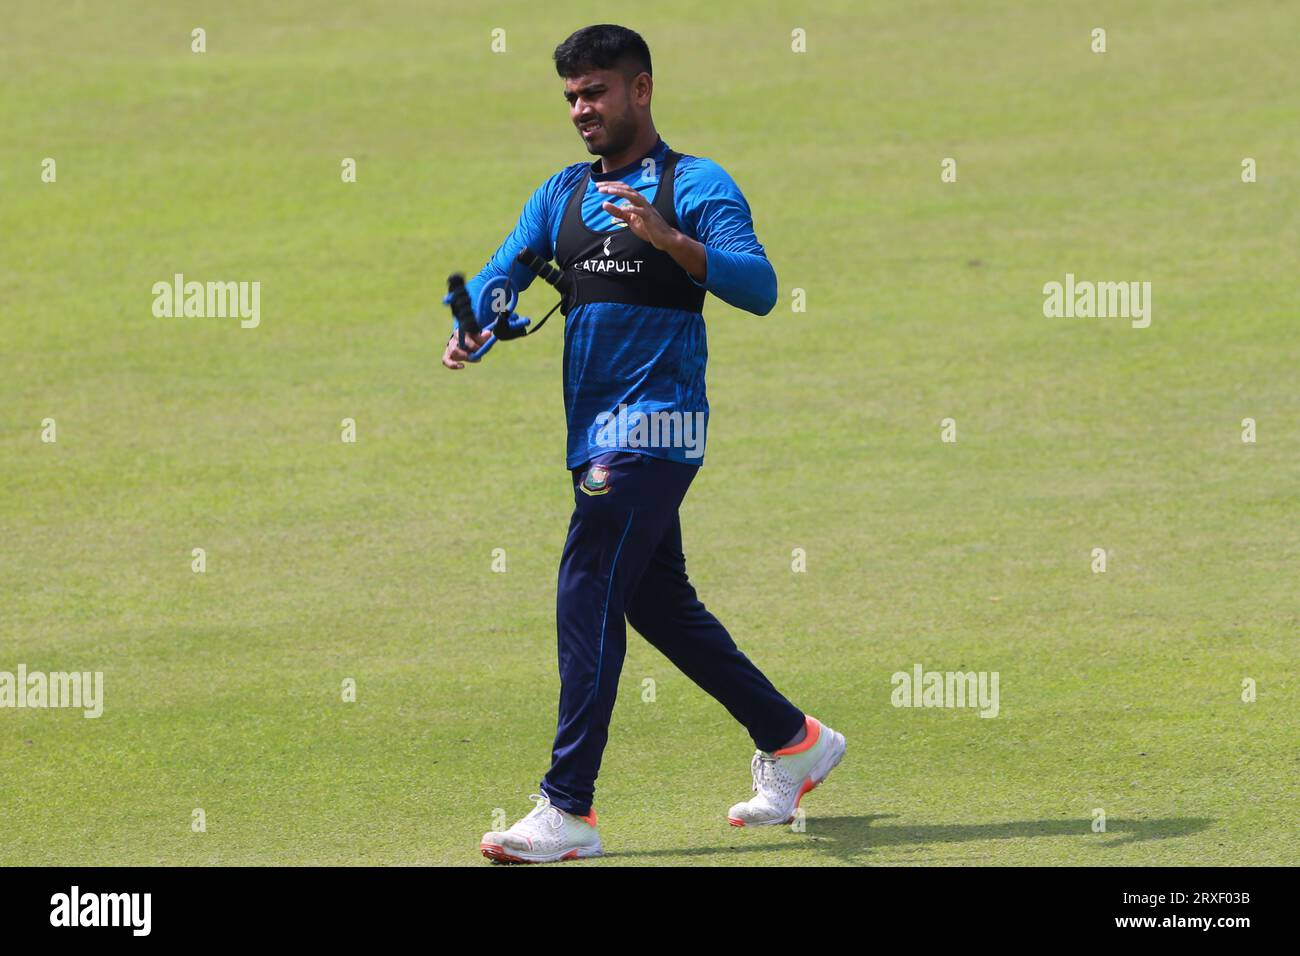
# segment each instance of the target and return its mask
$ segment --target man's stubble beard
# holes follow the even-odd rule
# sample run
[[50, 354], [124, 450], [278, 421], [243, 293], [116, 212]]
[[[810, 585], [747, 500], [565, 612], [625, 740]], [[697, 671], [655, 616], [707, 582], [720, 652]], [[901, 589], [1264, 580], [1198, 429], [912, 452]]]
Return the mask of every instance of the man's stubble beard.
[[586, 144], [590, 154], [604, 157], [617, 154], [629, 148], [636, 138], [636, 121], [628, 114], [624, 114], [614, 126], [606, 120], [604, 127], [606, 134], [605, 143], [598, 147], [590, 143]]

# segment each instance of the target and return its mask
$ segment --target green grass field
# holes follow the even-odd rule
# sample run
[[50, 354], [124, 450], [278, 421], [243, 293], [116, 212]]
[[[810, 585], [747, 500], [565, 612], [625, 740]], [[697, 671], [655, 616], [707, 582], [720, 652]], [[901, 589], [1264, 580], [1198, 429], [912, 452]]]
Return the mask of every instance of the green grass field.
[[[1300, 860], [1297, 307], [1297, 6], [1274, 2], [788, 4], [662, 2], [629, 12], [594, 3], [534, 4], [239, 2], [5, 3], [0, 45], [0, 462], [0, 671], [103, 671], [105, 712], [0, 709], [0, 864], [485, 864], [476, 848], [497, 807], [516, 819], [547, 766], [555, 716], [554, 578], [573, 500], [564, 458], [560, 323], [462, 373], [441, 368], [446, 274], [480, 267], [540, 181], [587, 155], [570, 123], [549, 53], [574, 28], [612, 18], [642, 32], [654, 53], [656, 126], [674, 149], [717, 159], [745, 190], [782, 287], [777, 309], [761, 319], [709, 298], [711, 432], [706, 463], [682, 510], [688, 568], [702, 598], [787, 696], [849, 737], [846, 761], [805, 803], [806, 829], [731, 830], [725, 810], [749, 794], [750, 741], [741, 727], [633, 633], [596, 802], [608, 857], [584, 865], [1294, 864]], [[1000, 713], [892, 707], [890, 676], [918, 665], [1000, 673]], [[260, 281], [262, 320], [154, 318], [151, 285], [180, 271], [189, 279]], [[1065, 277], [1153, 283], [1153, 320], [1044, 318], [1042, 286]], [[553, 299], [541, 286], [524, 295], [522, 311], [537, 318]], [[958, 160], [958, 182], [940, 183], [942, 158]], [[490, 573], [493, 548], [506, 549], [508, 573]], [[1092, 28], [1107, 29], [1107, 53], [1090, 51]], [[357, 160], [357, 183], [340, 182], [342, 158]], [[189, 52], [194, 27], [207, 30], [207, 53]], [[791, 29], [807, 30], [807, 53], [791, 52]], [[340, 441], [341, 419], [356, 419], [357, 442]], [[1244, 157], [1257, 160], [1258, 182], [1240, 181]], [[807, 573], [791, 572], [792, 549], [806, 549]], [[957, 443], [939, 440], [946, 417], [957, 420]], [[192, 548], [206, 549], [206, 573], [191, 571]]]

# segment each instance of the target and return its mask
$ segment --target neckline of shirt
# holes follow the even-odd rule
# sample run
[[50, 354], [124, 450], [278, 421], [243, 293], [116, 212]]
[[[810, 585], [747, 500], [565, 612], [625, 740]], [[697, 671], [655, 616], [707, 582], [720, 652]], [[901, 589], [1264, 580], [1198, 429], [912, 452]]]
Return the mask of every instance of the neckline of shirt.
[[598, 158], [591, 164], [591, 180], [595, 182], [603, 182], [621, 178], [628, 173], [639, 169], [643, 160], [647, 157], [653, 156], [658, 160], [659, 154], [668, 152], [667, 145], [660, 135], [654, 147], [642, 157], [620, 168], [607, 172], [600, 172], [599, 168], [603, 160]]

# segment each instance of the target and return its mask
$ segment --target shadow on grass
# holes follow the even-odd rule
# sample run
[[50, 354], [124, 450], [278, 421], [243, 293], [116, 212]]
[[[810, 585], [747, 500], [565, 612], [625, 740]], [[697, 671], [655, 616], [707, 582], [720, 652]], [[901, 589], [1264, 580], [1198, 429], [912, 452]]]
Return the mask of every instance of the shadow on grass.
[[[791, 833], [788, 827], [764, 828], [771, 832], [785, 832], [799, 849], [812, 848], [845, 862], [866, 862], [873, 850], [904, 847], [933, 848], [969, 842], [1012, 839], [1069, 838], [1091, 842], [1091, 847], [1099, 851], [1138, 842], [1184, 837], [1205, 830], [1214, 822], [1212, 818], [1174, 818], [1139, 820], [1107, 818], [1105, 833], [1092, 833], [1090, 819], [1031, 820], [981, 824], [881, 825], [876, 821], [893, 819], [894, 813], [861, 816], [808, 817], [805, 833]], [[723, 847], [701, 847], [639, 851], [606, 852], [605, 856], [611, 859], [667, 856], [700, 857], [733, 853], [770, 852], [783, 846], [771, 841], [746, 845], [740, 842], [741, 831], [737, 831], [734, 844]]]

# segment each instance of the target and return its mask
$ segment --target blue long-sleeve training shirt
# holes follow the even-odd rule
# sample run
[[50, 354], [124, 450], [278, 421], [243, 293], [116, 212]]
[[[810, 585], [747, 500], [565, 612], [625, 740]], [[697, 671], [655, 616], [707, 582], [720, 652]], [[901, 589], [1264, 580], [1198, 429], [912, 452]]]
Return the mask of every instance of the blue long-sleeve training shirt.
[[[705, 387], [707, 344], [702, 313], [608, 302], [591, 302], [574, 306], [565, 318], [564, 398], [568, 430], [566, 466], [575, 469], [597, 455], [614, 450], [630, 451], [701, 466], [709, 411]], [[758, 315], [770, 313], [778, 296], [776, 274], [754, 232], [749, 206], [737, 185], [721, 166], [709, 159], [682, 154], [675, 168], [673, 206], [681, 232], [706, 246], [707, 266], [705, 282], [690, 281], [734, 306]], [[624, 226], [600, 206], [620, 199], [597, 191], [597, 184], [618, 179], [639, 190], [653, 204], [668, 148], [662, 138], [644, 158], [609, 173], [598, 172], [600, 164], [576, 163], [549, 177], [526, 202], [516, 226], [479, 273], [466, 283], [472, 299], [488, 279], [509, 273], [513, 287], [522, 293], [535, 277], [514, 259], [525, 246], [544, 259], [553, 259], [565, 206], [587, 169], [593, 170], [581, 203], [582, 220], [591, 231], [615, 233]], [[647, 158], [655, 160], [653, 175], [648, 174]], [[671, 428], [668, 414], [681, 414]]]

